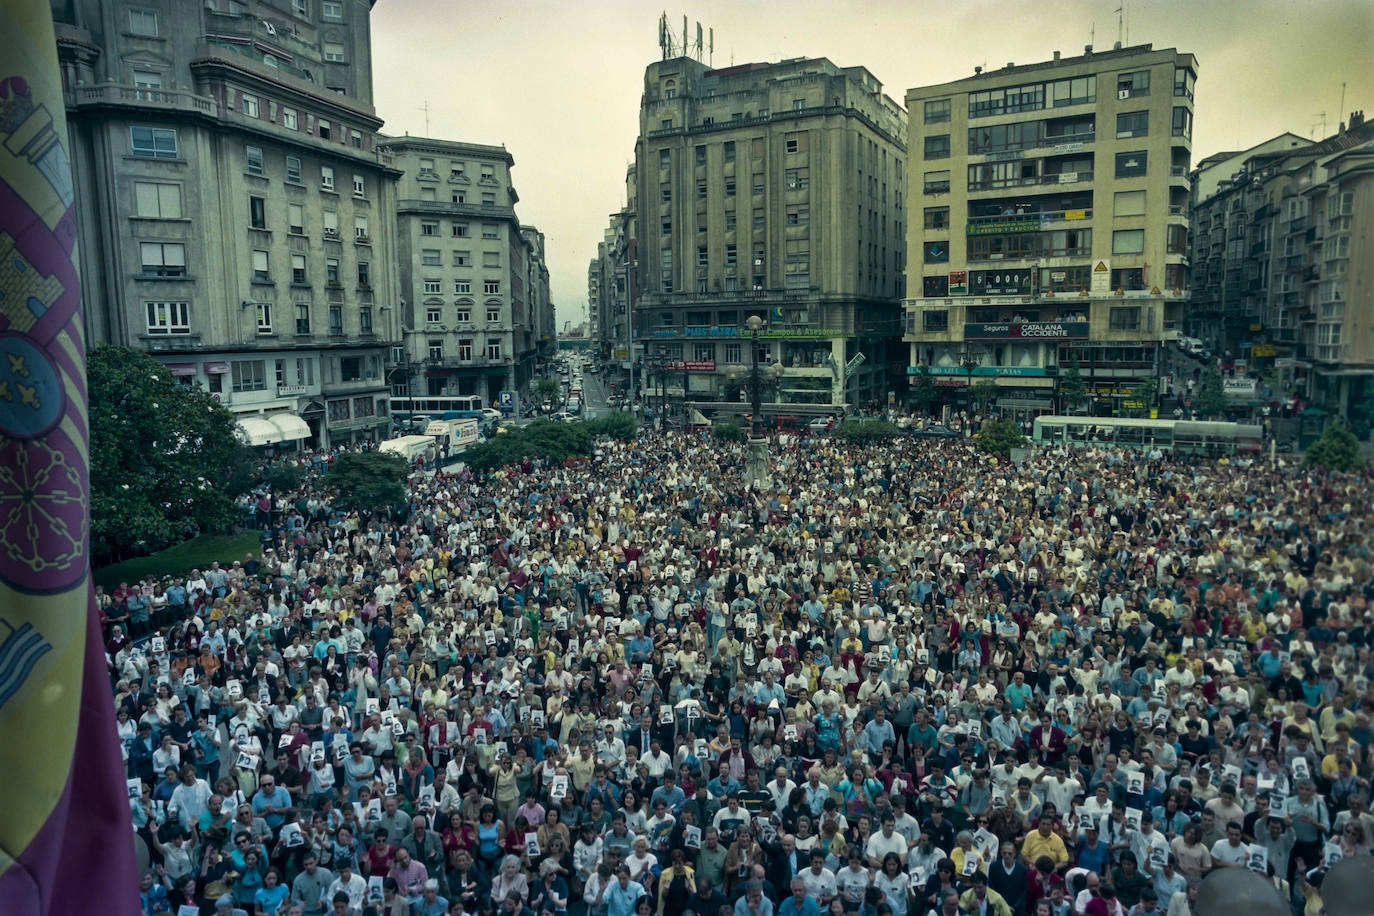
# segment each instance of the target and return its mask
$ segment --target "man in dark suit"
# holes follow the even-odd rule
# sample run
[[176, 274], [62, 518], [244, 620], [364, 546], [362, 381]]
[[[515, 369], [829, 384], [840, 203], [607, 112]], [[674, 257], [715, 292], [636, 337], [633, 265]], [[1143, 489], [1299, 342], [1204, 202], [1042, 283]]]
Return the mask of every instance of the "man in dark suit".
[[790, 834], [780, 834], [776, 843], [759, 843], [767, 855], [767, 864], [765, 868], [765, 881], [774, 888], [791, 888], [792, 879], [800, 874], [809, 865], [809, 859], [807, 854], [796, 849], [794, 836]]
[[1028, 873], [1026, 867], [1018, 859], [1016, 847], [1010, 843], [1001, 844], [999, 860], [987, 866], [987, 877], [988, 887], [1001, 895], [1011, 909], [1012, 914], [1023, 914], [1025, 910], [1028, 887]]

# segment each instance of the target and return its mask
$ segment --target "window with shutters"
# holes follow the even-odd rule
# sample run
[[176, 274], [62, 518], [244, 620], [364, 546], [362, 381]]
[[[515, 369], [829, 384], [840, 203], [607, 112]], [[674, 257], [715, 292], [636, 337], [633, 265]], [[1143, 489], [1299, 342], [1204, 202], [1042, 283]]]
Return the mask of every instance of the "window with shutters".
[[186, 276], [185, 244], [177, 243], [155, 243], [145, 242], [140, 244], [142, 275], [146, 277], [167, 278], [180, 278]]
[[135, 181], [135, 203], [137, 215], [141, 217], [175, 219], [182, 217], [181, 190], [179, 185], [173, 184]]

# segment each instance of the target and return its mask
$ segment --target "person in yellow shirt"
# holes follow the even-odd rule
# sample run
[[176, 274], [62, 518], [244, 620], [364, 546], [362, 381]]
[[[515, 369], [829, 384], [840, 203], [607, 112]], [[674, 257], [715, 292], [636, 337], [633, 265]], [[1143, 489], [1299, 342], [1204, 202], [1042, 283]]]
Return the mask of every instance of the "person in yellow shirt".
[[1069, 859], [1068, 852], [1063, 840], [1053, 829], [1053, 817], [1043, 815], [1039, 818], [1037, 829], [1029, 833], [1023, 843], [1021, 850], [1022, 860], [1031, 868], [1040, 856], [1046, 856], [1054, 860], [1056, 871], [1068, 865]]

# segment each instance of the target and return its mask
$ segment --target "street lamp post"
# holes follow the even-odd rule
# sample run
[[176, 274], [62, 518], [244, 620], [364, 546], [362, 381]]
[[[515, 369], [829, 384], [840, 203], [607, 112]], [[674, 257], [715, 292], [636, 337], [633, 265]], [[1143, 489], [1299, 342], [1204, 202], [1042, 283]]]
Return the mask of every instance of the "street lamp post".
[[960, 365], [964, 372], [966, 379], [966, 396], [967, 410], [971, 422], [973, 411], [972, 387], [974, 379], [974, 372], [980, 364], [980, 360], [975, 357], [969, 344], [964, 342]]
[[746, 481], [765, 486], [769, 483], [767, 441], [762, 433], [761, 422], [762, 398], [765, 387], [775, 383], [780, 373], [780, 368], [776, 363], [760, 367], [758, 339], [764, 323], [758, 315], [748, 317], [746, 323], [751, 339], [751, 372], [742, 382], [749, 390], [752, 413], [750, 437], [747, 446], [745, 475]]

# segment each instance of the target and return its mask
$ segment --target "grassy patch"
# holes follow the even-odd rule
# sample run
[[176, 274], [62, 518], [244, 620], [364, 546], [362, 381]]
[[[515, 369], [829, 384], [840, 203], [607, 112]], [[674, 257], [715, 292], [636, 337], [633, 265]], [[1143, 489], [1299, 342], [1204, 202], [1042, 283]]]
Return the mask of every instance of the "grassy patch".
[[255, 531], [232, 535], [208, 535], [197, 537], [150, 556], [140, 557], [103, 567], [93, 572], [94, 583], [103, 586], [107, 591], [117, 587], [121, 581], [133, 581], [149, 575], [184, 575], [194, 568], [204, 570], [213, 561], [219, 561], [223, 565], [242, 559], [247, 553], [259, 553], [259, 534]]

